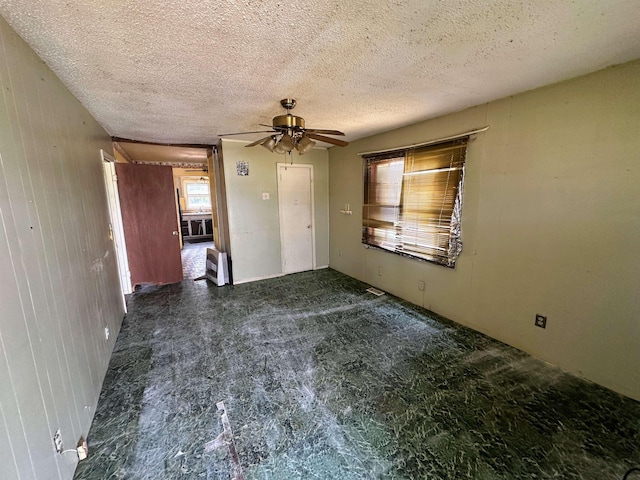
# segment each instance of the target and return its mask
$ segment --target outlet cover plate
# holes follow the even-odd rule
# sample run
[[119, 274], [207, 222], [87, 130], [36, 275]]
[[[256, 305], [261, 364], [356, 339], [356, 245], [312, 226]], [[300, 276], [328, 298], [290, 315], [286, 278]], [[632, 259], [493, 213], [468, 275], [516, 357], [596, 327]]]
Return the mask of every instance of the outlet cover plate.
[[535, 321], [535, 326], [542, 328], [546, 328], [547, 318], [548, 317], [538, 314], [536, 314]]

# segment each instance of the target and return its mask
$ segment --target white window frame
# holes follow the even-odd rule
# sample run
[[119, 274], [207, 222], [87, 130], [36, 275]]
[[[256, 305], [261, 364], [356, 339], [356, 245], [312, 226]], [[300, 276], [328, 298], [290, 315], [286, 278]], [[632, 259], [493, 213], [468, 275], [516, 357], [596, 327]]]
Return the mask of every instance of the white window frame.
[[[182, 195], [184, 199], [185, 203], [185, 211], [201, 211], [210, 212], [212, 208], [211, 203], [210, 182], [207, 177], [200, 176], [200, 177], [193, 176], [191, 177], [182, 177]], [[207, 196], [209, 199], [209, 205], [204, 207], [196, 206], [192, 206], [189, 200], [191, 196], [202, 196], [201, 194], [195, 195], [189, 195], [188, 188], [188, 184], [206, 184], [208, 191]], [[202, 182], [204, 178], [206, 181]]]

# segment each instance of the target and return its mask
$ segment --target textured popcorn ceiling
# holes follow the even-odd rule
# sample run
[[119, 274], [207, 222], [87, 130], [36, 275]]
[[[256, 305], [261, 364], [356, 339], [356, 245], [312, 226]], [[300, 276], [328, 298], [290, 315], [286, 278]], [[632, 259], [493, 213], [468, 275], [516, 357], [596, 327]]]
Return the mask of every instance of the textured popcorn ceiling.
[[[304, 117], [308, 127], [341, 129], [352, 140], [558, 81], [640, 57], [640, 3], [636, 0], [507, 0], [485, 1], [435, 0], [352, 0], [326, 1], [230, 0], [136, 0], [0, 0], [0, 13], [35, 50], [104, 127], [115, 136], [155, 142], [208, 144], [217, 141], [217, 133], [260, 129], [258, 123], [270, 123], [273, 116], [283, 113], [278, 100], [292, 96], [299, 101], [294, 113]], [[260, 135], [248, 135], [239, 139], [254, 140]]]

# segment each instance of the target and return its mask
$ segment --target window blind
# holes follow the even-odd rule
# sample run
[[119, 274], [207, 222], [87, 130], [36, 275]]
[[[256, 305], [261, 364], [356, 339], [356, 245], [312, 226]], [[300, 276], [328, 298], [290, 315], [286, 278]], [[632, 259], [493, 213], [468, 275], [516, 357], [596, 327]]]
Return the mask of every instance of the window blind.
[[365, 191], [363, 214], [363, 243], [397, 253], [448, 266], [453, 268], [461, 250], [460, 231], [460, 218], [465, 159], [468, 136], [458, 139], [437, 144], [370, 156], [366, 156]]

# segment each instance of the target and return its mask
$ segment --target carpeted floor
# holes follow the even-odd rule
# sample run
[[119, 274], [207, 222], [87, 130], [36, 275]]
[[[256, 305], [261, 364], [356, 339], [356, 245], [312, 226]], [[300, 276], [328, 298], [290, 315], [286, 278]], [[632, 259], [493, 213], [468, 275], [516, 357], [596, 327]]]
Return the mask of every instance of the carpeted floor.
[[378, 298], [365, 292], [366, 285], [330, 269], [218, 289], [205, 281], [142, 289], [131, 296], [129, 311], [116, 344], [88, 440], [90, 457], [79, 464], [75, 479], [530, 479], [621, 479], [625, 471], [640, 463], [640, 404], [568, 374], [512, 348], [387, 295]]

